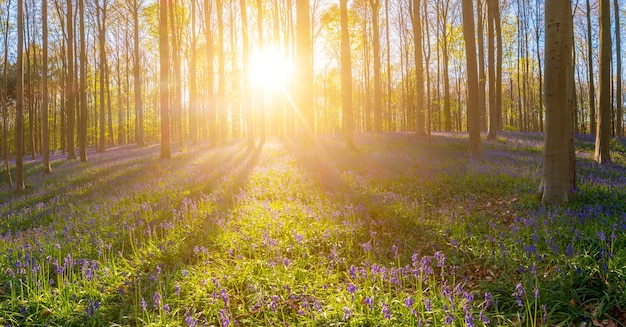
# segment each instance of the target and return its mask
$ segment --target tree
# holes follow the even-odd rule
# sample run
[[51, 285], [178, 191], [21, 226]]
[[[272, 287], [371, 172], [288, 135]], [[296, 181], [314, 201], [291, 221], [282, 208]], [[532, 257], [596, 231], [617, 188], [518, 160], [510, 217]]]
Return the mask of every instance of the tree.
[[80, 40], [80, 70], [79, 93], [80, 110], [79, 135], [79, 155], [81, 163], [87, 161], [86, 149], [87, 145], [87, 102], [86, 85], [87, 65], [86, 44], [85, 23], [84, 0], [79, 0], [80, 20], [79, 18]]
[[66, 105], [65, 109], [67, 117], [67, 133], [66, 133], [68, 153], [67, 159], [72, 160], [76, 159], [75, 145], [74, 141], [75, 121], [75, 96], [74, 75], [75, 71], [74, 60], [74, 37], [73, 28], [74, 22], [72, 12], [72, 8], [73, 6], [72, 1], [67, 1], [67, 56]]
[[[8, 116], [8, 87], [5, 87], [2, 93], [3, 115], [3, 152], [3, 157], [6, 173], [8, 183], [10, 188], [13, 189], [13, 184], [10, 167], [9, 160]], [[9, 24], [9, 17], [11, 4], [10, 0], [7, 3], [6, 17], [4, 33], [4, 58], [8, 58], [8, 46]], [[8, 60], [4, 59], [3, 74], [4, 86], [8, 85]]]
[[340, 0], [340, 8], [341, 40], [341, 79], [343, 123], [345, 136], [346, 146], [351, 149], [355, 148], [354, 141], [354, 119], [352, 93], [352, 65], [351, 58], [350, 41], [348, 25], [348, 21], [347, 0]]
[[589, 82], [588, 89], [589, 95], [588, 103], [589, 107], [590, 125], [590, 134], [596, 126], [595, 94], [594, 79], [594, 65], [592, 48], [591, 19], [591, 11], [590, 0], [586, 0], [587, 16], [587, 37], [588, 45], [587, 49], [588, 61], [588, 77], [589, 75], [588, 84]]
[[99, 62], [100, 79], [99, 94], [100, 116], [99, 121], [100, 125], [99, 132], [98, 152], [105, 152], [105, 109], [106, 99], [105, 99], [106, 83], [106, 27], [107, 9], [108, 1], [106, 0], [100, 6], [100, 0], [97, 0], [96, 5], [98, 24]]
[[311, 38], [310, 17], [310, 8], [308, 0], [296, 0], [296, 36], [297, 76], [298, 91], [296, 104], [298, 109], [302, 114], [301, 122], [307, 142], [313, 143], [314, 121], [313, 102], [314, 100], [313, 87], [312, 44]]
[[212, 4], [210, 0], [204, 0], [205, 29], [206, 49], [207, 73], [208, 75], [206, 81], [208, 104], [208, 112], [209, 116], [208, 118], [209, 140], [211, 145], [215, 147], [217, 140], [216, 107], [214, 84], [214, 55], [213, 32], [211, 27], [212, 23]]
[[477, 159], [481, 157], [480, 121], [479, 95], [478, 90], [479, 85], [476, 53], [473, 4], [471, 0], [462, 0], [462, 16], [463, 34], [465, 42], [466, 53], [467, 73], [468, 118], [469, 142], [469, 150], [470, 158]]
[[611, 104], [611, 63], [612, 59], [611, 44], [610, 4], [609, 0], [600, 0], [600, 57], [598, 82], [599, 92], [599, 104], [597, 122], [594, 160], [600, 163], [607, 163], [611, 161], [610, 154], [611, 122], [612, 107]]
[[161, 159], [168, 159], [171, 157], [170, 144], [170, 123], [169, 100], [169, 57], [168, 26], [168, 0], [159, 0], [159, 31], [158, 29], [159, 41], [160, 82], [160, 96], [161, 142]]
[[567, 0], [546, 0], [545, 7], [545, 74], [544, 93], [546, 110], [545, 139], [542, 179], [539, 189], [544, 204], [557, 205], [568, 201], [570, 192], [575, 189], [575, 166], [573, 141], [574, 133], [574, 111], [573, 102], [574, 95], [570, 86], [573, 81], [573, 64], [572, 60], [573, 42], [573, 21], [571, 11], [571, 2]]
[[141, 65], [139, 48], [140, 44], [139, 35], [139, 21], [138, 16], [141, 3], [137, 0], [133, 0], [133, 5], [132, 9], [133, 21], [134, 43], [134, 57], [133, 55], [134, 63], [133, 67], [134, 89], [134, 94], [136, 118], [136, 126], [135, 137], [138, 146], [143, 147], [144, 145], [144, 124], [143, 109], [141, 85]]
[[48, 89], [48, 15], [47, 0], [42, 0], [42, 39], [43, 44], [42, 73], [42, 145], [43, 173], [47, 174], [51, 172], [50, 158], [49, 139], [48, 102], [49, 102]]
[[197, 67], [197, 47], [198, 35], [196, 31], [196, 10], [197, 4], [196, 0], [191, 0], [191, 25], [189, 70], [189, 101], [190, 105], [189, 110], [189, 125], [191, 141], [196, 144], [198, 140], [198, 113], [199, 109], [198, 92], [198, 84], [196, 71]]
[[24, 111], [23, 100], [24, 94], [23, 90], [24, 80], [23, 71], [24, 23], [24, 9], [23, 0], [18, 0], [17, 3], [17, 57], [16, 68], [17, 72], [16, 101], [16, 120], [15, 159], [15, 165], [16, 181], [15, 190], [19, 192], [25, 189], [23, 166], [24, 144], [24, 124], [23, 109]]
[[247, 145], [249, 149], [255, 148], [254, 121], [253, 112], [250, 99], [251, 97], [249, 85], [249, 67], [250, 47], [247, 20], [247, 9], [246, 0], [240, 0], [240, 8], [242, 36], [242, 56], [243, 66], [242, 77], [243, 81], [242, 98], [242, 107], [244, 108], [246, 115], [246, 123]]
[[373, 36], [372, 40], [374, 79], [374, 132], [382, 132], [382, 105], [381, 70], [380, 47], [379, 20], [380, 0], [369, 0], [372, 13], [372, 26]]
[[413, 28], [414, 40], [414, 46], [415, 68], [416, 77], [415, 81], [416, 85], [416, 123], [415, 132], [419, 135], [425, 135], [426, 133], [425, 129], [424, 114], [425, 103], [424, 98], [424, 79], [423, 64], [422, 33], [421, 10], [421, 0], [413, 0], [409, 3], [411, 7], [410, 11]]
[[619, 7], [618, 0], [614, 0], [615, 26], [616, 59], [616, 83], [615, 88], [616, 110], [616, 120], [615, 124], [616, 136], [623, 136], [623, 111], [622, 82], [622, 74], [621, 51], [621, 35], [620, 31], [621, 27], [620, 22], [620, 12]]

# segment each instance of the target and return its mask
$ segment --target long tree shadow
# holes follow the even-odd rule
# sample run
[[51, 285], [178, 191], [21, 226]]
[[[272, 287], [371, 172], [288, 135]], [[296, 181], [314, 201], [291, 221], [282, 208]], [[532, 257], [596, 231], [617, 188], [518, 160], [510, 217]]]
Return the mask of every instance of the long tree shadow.
[[[303, 149], [297, 144], [285, 140], [284, 145], [296, 159], [299, 165], [313, 177], [329, 201], [340, 207], [358, 208], [356, 221], [360, 223], [358, 239], [363, 243], [367, 242], [375, 235], [383, 250], [379, 255], [381, 260], [388, 260], [390, 255], [389, 249], [394, 245], [405, 248], [410, 248], [419, 254], [431, 254], [444, 246], [443, 239], [435, 237], [436, 229], [432, 222], [421, 218], [424, 214], [416, 211], [424, 209], [415, 205], [416, 201], [413, 195], [396, 193], [381, 184], [379, 178], [384, 179], [397, 174], [392, 167], [381, 165], [373, 157], [375, 153], [368, 142], [372, 136], [357, 135], [360, 151], [348, 151], [336, 137], [318, 137], [314, 149]], [[410, 258], [403, 258], [407, 263]]]

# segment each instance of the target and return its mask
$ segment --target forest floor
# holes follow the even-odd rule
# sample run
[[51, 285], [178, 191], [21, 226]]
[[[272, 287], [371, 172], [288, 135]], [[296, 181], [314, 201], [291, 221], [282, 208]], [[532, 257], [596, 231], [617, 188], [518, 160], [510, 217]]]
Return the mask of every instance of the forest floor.
[[484, 160], [469, 161], [465, 134], [434, 134], [430, 140], [407, 134], [356, 135], [357, 152], [345, 149], [341, 136], [319, 136], [312, 148], [302, 149], [291, 142], [272, 137], [255, 149], [247, 149], [243, 140], [210, 147], [204, 143], [175, 149], [171, 160], [159, 160], [159, 145], [113, 147], [102, 153], [89, 153], [89, 163], [54, 159], [52, 175], [41, 175], [41, 161], [26, 161], [26, 191], [17, 194], [8, 189], [4, 172], [0, 180], [0, 323], [5, 326], [211, 326], [448, 326], [626, 326], [626, 139], [613, 141], [614, 165], [600, 165], [593, 163], [593, 136], [576, 137], [578, 191], [567, 207], [543, 207], [535, 193], [540, 180], [543, 138], [542, 134], [504, 133], [494, 142], [484, 142]]

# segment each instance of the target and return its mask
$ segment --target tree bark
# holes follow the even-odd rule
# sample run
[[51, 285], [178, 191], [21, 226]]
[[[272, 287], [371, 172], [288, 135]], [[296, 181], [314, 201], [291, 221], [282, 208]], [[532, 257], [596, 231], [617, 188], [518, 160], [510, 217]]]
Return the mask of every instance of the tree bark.
[[611, 62], [612, 58], [610, 15], [610, 4], [609, 0], [600, 0], [600, 57], [598, 82], [599, 92], [599, 104], [597, 121], [596, 136], [594, 159], [599, 163], [607, 163], [611, 162], [610, 151], [611, 125], [612, 106], [611, 105]]
[[591, 11], [590, 0], [586, 0], [587, 16], [586, 14], [587, 22], [587, 37], [588, 45], [587, 49], [588, 63], [588, 68], [589, 98], [588, 100], [590, 120], [590, 133], [593, 133], [596, 126], [596, 108], [594, 79], [593, 56], [592, 46], [591, 21]]
[[67, 79], [66, 104], [67, 126], [67, 146], [68, 154], [67, 159], [72, 160], [76, 159], [75, 142], [74, 138], [75, 126], [75, 97], [74, 74], [75, 69], [74, 62], [74, 40], [72, 7], [73, 7], [72, 1], [67, 1]]
[[79, 85], [80, 109], [79, 136], [79, 157], [81, 162], [85, 162], [88, 160], [86, 155], [87, 139], [87, 114], [88, 116], [87, 105], [86, 83], [87, 67], [86, 42], [85, 27], [84, 0], [80, 0], [79, 3], [80, 17], [79, 21], [80, 37], [80, 78]]
[[572, 100], [573, 96], [570, 85], [573, 83], [572, 42], [573, 26], [571, 10], [571, 2], [567, 0], [545, 0], [545, 76], [544, 91], [546, 110], [546, 123], [543, 170], [539, 191], [542, 196], [542, 204], [559, 205], [568, 201], [570, 192], [575, 189], [575, 181], [572, 177], [575, 173], [575, 163], [572, 159], [573, 153], [573, 117], [574, 109]]
[[24, 9], [23, 0], [17, 0], [17, 53], [16, 72], [17, 76], [16, 95], [16, 124], [15, 128], [16, 132], [15, 145], [15, 167], [16, 178], [15, 191], [19, 192], [25, 189], [23, 165], [24, 145], [24, 119], [23, 112], [24, 108], [23, 103], [23, 89], [24, 79], [23, 72], [24, 22]]
[[616, 85], [615, 87], [616, 91], [615, 95], [616, 103], [616, 120], [615, 124], [616, 136], [623, 136], [624, 133], [623, 128], [623, 107], [622, 84], [622, 76], [621, 45], [621, 37], [620, 12], [618, 0], [614, 0], [615, 28], [616, 57]]
[[481, 158], [480, 119], [479, 96], [478, 90], [479, 84], [478, 77], [475, 38], [473, 5], [472, 0], [462, 0], [462, 17], [463, 33], [466, 51], [467, 77], [468, 117], [469, 143], [469, 151], [470, 159], [477, 159]]
[[168, 21], [167, 17], [168, 13], [168, 0], [159, 0], [159, 49], [160, 71], [160, 96], [161, 142], [161, 159], [168, 159], [171, 157], [170, 144], [170, 123], [169, 100], [169, 56], [168, 25]]
[[138, 16], [140, 4], [137, 0], [133, 0], [133, 10], [132, 14], [133, 16], [134, 48], [133, 80], [134, 84], [134, 99], [135, 105], [136, 123], [135, 130], [136, 128], [135, 136], [137, 145], [141, 147], [145, 146], [144, 135], [144, 117], [141, 86], [141, 65], [139, 47], [140, 47], [139, 32], [139, 21]]
[[347, 0], [340, 0], [341, 34], [341, 81], [343, 118], [343, 122], [346, 145], [349, 149], [354, 149], [354, 120], [352, 94], [352, 74], [351, 51], [348, 25]]
[[414, 40], [414, 51], [416, 80], [416, 124], [415, 131], [417, 135], [425, 135], [424, 110], [425, 105], [424, 96], [424, 80], [422, 38], [421, 6], [421, 0], [413, 0], [408, 3], [412, 6], [411, 11], [411, 16], [413, 28]]
[[42, 0], [42, 37], [43, 41], [42, 76], [42, 144], [43, 174], [47, 174], [51, 172], [50, 157], [49, 134], [48, 109], [49, 96], [48, 91], [48, 8], [48, 4], [47, 0]]

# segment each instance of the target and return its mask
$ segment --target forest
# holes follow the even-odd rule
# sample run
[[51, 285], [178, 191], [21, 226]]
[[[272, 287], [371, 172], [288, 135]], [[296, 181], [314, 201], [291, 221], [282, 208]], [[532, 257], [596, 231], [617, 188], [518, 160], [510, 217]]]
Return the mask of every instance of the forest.
[[204, 0], [0, 0], [0, 122], [0, 153], [0, 325], [11, 326], [626, 326], [626, 147], [622, 88], [621, 0]]

